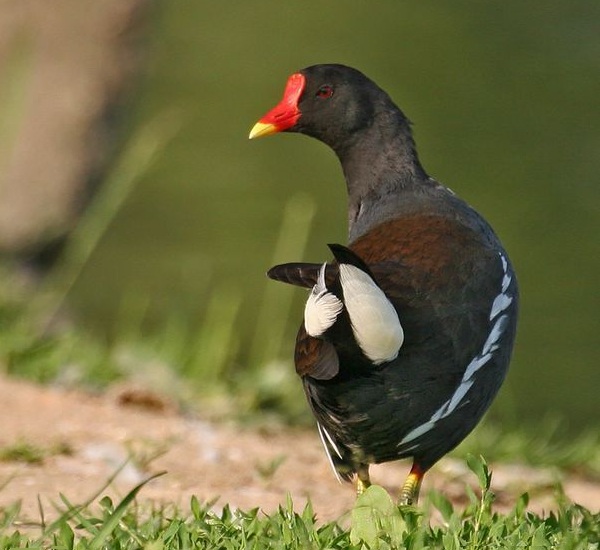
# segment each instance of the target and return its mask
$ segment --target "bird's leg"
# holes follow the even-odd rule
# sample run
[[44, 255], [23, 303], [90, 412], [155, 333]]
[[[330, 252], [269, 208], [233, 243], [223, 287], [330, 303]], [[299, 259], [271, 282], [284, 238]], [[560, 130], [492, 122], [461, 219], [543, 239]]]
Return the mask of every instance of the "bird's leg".
[[400, 492], [399, 503], [401, 506], [416, 505], [418, 500], [421, 483], [425, 472], [418, 464], [413, 463], [411, 470]]
[[371, 485], [369, 473], [369, 468], [368, 464], [361, 464], [357, 470], [357, 481], [356, 485], [357, 495], [360, 495]]

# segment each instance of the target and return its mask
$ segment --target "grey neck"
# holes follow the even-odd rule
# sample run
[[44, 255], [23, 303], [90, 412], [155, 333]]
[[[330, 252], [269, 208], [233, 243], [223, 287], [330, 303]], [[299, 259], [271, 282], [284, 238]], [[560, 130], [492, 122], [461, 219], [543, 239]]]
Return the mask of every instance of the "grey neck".
[[419, 195], [428, 195], [437, 184], [427, 176], [418, 159], [408, 125], [373, 124], [370, 128], [363, 130], [357, 139], [348, 141], [341, 146], [333, 147], [341, 163], [346, 182], [348, 195], [349, 236], [351, 242], [378, 224], [396, 215], [412, 205], [403, 203], [408, 199], [419, 202]]

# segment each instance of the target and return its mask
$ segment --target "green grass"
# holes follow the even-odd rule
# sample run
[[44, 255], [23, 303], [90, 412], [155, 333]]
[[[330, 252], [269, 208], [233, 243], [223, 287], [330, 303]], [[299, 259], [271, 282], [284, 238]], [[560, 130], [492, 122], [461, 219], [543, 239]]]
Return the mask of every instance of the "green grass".
[[0, 461], [5, 462], [20, 462], [30, 464], [41, 464], [48, 457], [59, 455], [70, 455], [74, 452], [68, 442], [62, 442], [50, 447], [44, 447], [25, 441], [17, 441], [16, 443], [0, 447]]
[[458, 549], [584, 549], [597, 548], [600, 543], [600, 516], [580, 506], [560, 500], [557, 511], [543, 516], [527, 512], [528, 496], [523, 494], [509, 513], [499, 514], [493, 511], [494, 494], [490, 491], [491, 474], [484, 459], [469, 455], [468, 465], [479, 479], [480, 494], [468, 490], [469, 502], [464, 509], [456, 509], [441, 493], [431, 492], [423, 508], [402, 508], [395, 505], [383, 488], [374, 485], [359, 497], [352, 511], [349, 528], [335, 522], [319, 523], [309, 503], [300, 514], [295, 511], [291, 498], [273, 514], [266, 515], [257, 508], [250, 510], [235, 510], [226, 505], [219, 511], [193, 497], [187, 510], [176, 509], [171, 506], [144, 508], [136, 502], [136, 497], [150, 479], [138, 485], [116, 504], [106, 496], [77, 507], [63, 498], [61, 515], [55, 522], [27, 527], [27, 534], [18, 529], [18, 504], [0, 512], [0, 549], [20, 548], [75, 549], [136, 549], [159, 550], [187, 548], [226, 549], [357, 549], [438, 548], [447, 550]]

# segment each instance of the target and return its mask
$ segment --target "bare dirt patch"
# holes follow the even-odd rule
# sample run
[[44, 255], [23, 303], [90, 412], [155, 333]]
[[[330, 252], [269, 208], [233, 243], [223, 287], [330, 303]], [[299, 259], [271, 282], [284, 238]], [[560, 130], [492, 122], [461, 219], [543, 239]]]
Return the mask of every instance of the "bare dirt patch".
[[[139, 400], [117, 398], [114, 392], [102, 396], [39, 386], [0, 376], [0, 394], [3, 398], [0, 429], [0, 449], [23, 442], [48, 451], [48, 455], [35, 464], [7, 461], [0, 463], [0, 508], [21, 500], [23, 520], [39, 521], [38, 497], [49, 517], [55, 515], [52, 503], [60, 502], [59, 493], [65, 494], [72, 503], [81, 503], [94, 494], [129, 456], [134, 456], [105, 493], [117, 498], [124, 495], [139, 482], [154, 473], [165, 470], [167, 474], [152, 481], [139, 493], [138, 500], [174, 504], [186, 509], [193, 494], [204, 502], [216, 499], [215, 508], [225, 504], [246, 509], [258, 507], [268, 513], [284, 502], [290, 493], [297, 508], [301, 509], [309, 496], [319, 519], [324, 520], [339, 519], [353, 506], [354, 495], [352, 486], [338, 484], [329, 468], [316, 432], [280, 428], [260, 431], [207, 422], [200, 418], [183, 417], [168, 407], [157, 406], [160, 400], [145, 407], [134, 405]], [[531, 509], [539, 512], [553, 507], [553, 487], [558, 474], [522, 466], [497, 464], [492, 466], [494, 472], [493, 485], [499, 508], [510, 508], [520, 492], [529, 491], [532, 496]], [[462, 462], [446, 458], [425, 479], [423, 494], [432, 488], [440, 489], [457, 504], [464, 502], [464, 486], [475, 483], [474, 476], [467, 472]], [[595, 511], [600, 508], [600, 484], [574, 477], [561, 479], [569, 498]], [[408, 468], [407, 462], [377, 466], [373, 470], [373, 480], [383, 485], [393, 493], [402, 482]]]

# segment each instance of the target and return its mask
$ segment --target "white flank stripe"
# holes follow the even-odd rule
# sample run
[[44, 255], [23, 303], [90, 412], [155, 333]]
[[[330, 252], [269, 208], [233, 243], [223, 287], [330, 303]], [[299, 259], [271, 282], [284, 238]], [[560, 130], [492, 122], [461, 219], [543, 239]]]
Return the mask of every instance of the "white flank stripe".
[[513, 298], [501, 292], [495, 299], [493, 303], [489, 318], [490, 320], [497, 316], [501, 312], [508, 308], [508, 306], [513, 302]]
[[453, 395], [451, 399], [450, 403], [448, 407], [448, 414], [456, 408], [473, 384], [475, 380], [463, 380]]
[[475, 357], [469, 364], [463, 376], [463, 380], [468, 380], [483, 366], [490, 360], [492, 356], [490, 352], [485, 355]]
[[402, 448], [402, 453], [406, 453], [414, 449], [417, 449], [419, 446], [419, 444], [413, 444], [415, 445], [410, 445], [412, 446]]
[[304, 315], [304, 320], [305, 328], [308, 334], [313, 337], [319, 337], [334, 324], [339, 314], [343, 308], [343, 303], [333, 294], [327, 290], [325, 283], [325, 275], [326, 263], [320, 269], [317, 283], [312, 289], [305, 306]]
[[502, 281], [502, 287], [501, 289], [503, 293], [506, 292], [507, 289], [512, 279], [506, 272], [505, 274]]
[[430, 420], [430, 422], [436, 422], [441, 418], [445, 417], [449, 406], [450, 404], [450, 399], [449, 399], [433, 414]]
[[351, 322], [354, 335], [358, 344], [365, 355], [375, 364], [380, 364], [395, 359], [404, 340], [404, 333], [395, 309], [384, 293], [367, 273], [354, 266], [346, 264], [340, 264], [340, 280], [344, 296], [344, 300]]
[[499, 339], [504, 332], [505, 326], [508, 320], [508, 315], [504, 314], [497, 319], [484, 345], [481, 353], [486, 354], [490, 352], [492, 347]]
[[413, 440], [427, 432], [431, 430], [435, 426], [435, 422], [431, 420], [427, 422], [410, 431], [401, 441], [398, 445], [403, 445]]
[[459, 406], [474, 383], [474, 376], [492, 357], [492, 353], [498, 349], [499, 345], [497, 344], [504, 332], [508, 323], [508, 313], [501, 314], [513, 303], [513, 297], [506, 293], [513, 277], [508, 273], [508, 262], [503, 255], [499, 254], [504, 273], [501, 285], [501, 290], [492, 303], [489, 319], [494, 323], [480, 353], [469, 363], [459, 384], [450, 399], [445, 402], [436, 411], [427, 422], [417, 427], [407, 434], [398, 445], [398, 447], [417, 438], [433, 429], [438, 421], [448, 416]]

